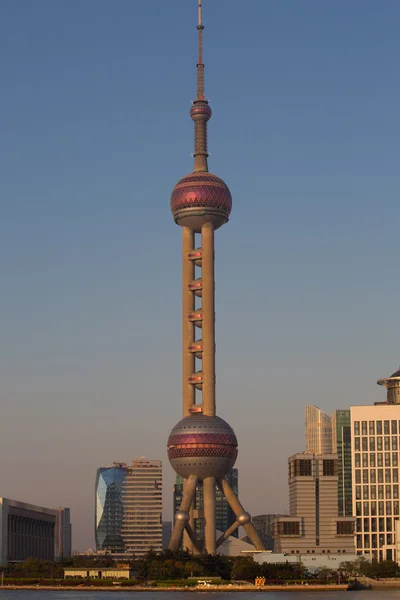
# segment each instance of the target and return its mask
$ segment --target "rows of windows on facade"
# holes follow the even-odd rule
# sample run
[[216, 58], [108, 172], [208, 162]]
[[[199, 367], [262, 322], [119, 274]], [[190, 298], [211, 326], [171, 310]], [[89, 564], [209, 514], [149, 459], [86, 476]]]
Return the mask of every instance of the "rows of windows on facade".
[[7, 498], [0, 497], [0, 565], [23, 561], [29, 558], [52, 561], [56, 560], [61, 561], [70, 557], [72, 553], [70, 508], [61, 507], [52, 509]]
[[289, 458], [289, 515], [275, 520], [274, 529], [274, 551], [294, 554], [343, 554], [362, 555], [369, 559], [400, 561], [400, 507], [399, 484], [400, 412], [400, 369], [389, 377], [378, 380], [378, 384], [385, 387], [387, 391], [386, 401], [380, 401], [371, 406], [353, 406], [346, 410], [336, 410], [331, 417], [315, 406], [306, 406], [306, 450]]

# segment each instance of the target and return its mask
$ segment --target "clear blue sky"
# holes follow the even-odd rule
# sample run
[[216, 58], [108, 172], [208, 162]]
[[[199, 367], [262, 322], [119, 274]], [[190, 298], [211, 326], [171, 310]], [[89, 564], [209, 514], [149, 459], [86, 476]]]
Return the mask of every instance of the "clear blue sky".
[[[192, 125], [188, 113], [195, 94], [196, 0], [62, 0], [3, 0], [0, 27], [1, 84], [0, 355], [0, 495], [51, 506], [60, 504], [72, 507], [75, 549], [93, 545], [94, 474], [97, 467], [142, 455], [165, 460], [165, 518], [171, 518], [172, 473], [164, 451], [169, 430], [181, 416], [180, 232], [169, 213], [169, 196], [176, 181], [192, 170]], [[232, 192], [234, 204], [230, 223], [216, 234], [218, 413], [229, 421], [238, 435], [241, 498], [254, 514], [288, 508], [286, 459], [304, 447], [304, 406], [310, 402], [327, 411], [385, 399], [375, 380], [397, 369], [400, 359], [397, 331], [400, 289], [398, 273], [399, 239], [398, 229], [400, 134], [399, 32], [400, 6], [399, 0], [273, 1], [204, 0], [206, 89], [214, 114], [209, 126], [210, 170], [225, 179]]]

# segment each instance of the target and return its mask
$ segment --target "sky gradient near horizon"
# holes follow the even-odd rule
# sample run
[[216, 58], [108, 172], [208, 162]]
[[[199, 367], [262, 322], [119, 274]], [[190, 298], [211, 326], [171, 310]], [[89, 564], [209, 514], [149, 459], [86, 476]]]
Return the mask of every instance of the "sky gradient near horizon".
[[[1, 126], [0, 313], [1, 346], [0, 495], [47, 506], [71, 506], [75, 549], [93, 546], [95, 468], [141, 456], [164, 461], [165, 518], [171, 520], [173, 473], [166, 458], [166, 439], [181, 413], [180, 232], [169, 212], [169, 196], [176, 181], [192, 170], [193, 130], [188, 111], [195, 94], [196, 36], [196, 0], [124, 0], [3, 1], [0, 28], [2, 91], [0, 98]], [[206, 93], [214, 113], [209, 125], [210, 170], [228, 182], [233, 198], [232, 220], [216, 234], [217, 410], [234, 428], [239, 440], [239, 486], [242, 503], [254, 514], [285, 511], [288, 507], [287, 456], [304, 449], [304, 405], [315, 404], [326, 412], [385, 399], [374, 381], [398, 368], [400, 352], [396, 331], [400, 291], [398, 272], [399, 239], [397, 217], [400, 189], [400, 124], [399, 39], [400, 3], [396, 0], [280, 1], [204, 0]]]

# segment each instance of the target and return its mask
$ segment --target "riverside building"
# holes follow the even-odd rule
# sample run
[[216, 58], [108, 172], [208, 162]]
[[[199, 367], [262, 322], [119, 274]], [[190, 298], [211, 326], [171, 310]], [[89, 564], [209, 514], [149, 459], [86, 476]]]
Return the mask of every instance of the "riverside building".
[[56, 518], [57, 514], [55, 510], [10, 499], [1, 497], [0, 502], [0, 565], [4, 565], [10, 562], [20, 562], [30, 558], [53, 561], [55, 557], [55, 538]]
[[357, 519], [357, 531], [356, 542], [358, 554], [368, 555], [379, 560], [398, 560], [395, 535], [400, 516], [399, 479], [400, 417], [400, 369], [389, 377], [378, 380], [378, 384], [387, 388], [387, 402], [377, 403], [373, 406], [351, 406], [352, 455], [353, 509]]
[[95, 534], [97, 551], [107, 551], [116, 555], [133, 556], [142, 556], [151, 549], [157, 552], [162, 551], [162, 462], [157, 460], [148, 460], [144, 458], [135, 458], [129, 466], [125, 463], [113, 463], [112, 466], [98, 469], [96, 480]]
[[[282, 516], [277, 518], [274, 523], [274, 552], [278, 553], [299, 554], [338, 554], [355, 555], [354, 527], [354, 517], [339, 517], [337, 504], [338, 490], [337, 458], [336, 454], [327, 454], [315, 455], [304, 453], [299, 453], [289, 458], [289, 496], [290, 516]], [[342, 560], [352, 560], [346, 557]]]

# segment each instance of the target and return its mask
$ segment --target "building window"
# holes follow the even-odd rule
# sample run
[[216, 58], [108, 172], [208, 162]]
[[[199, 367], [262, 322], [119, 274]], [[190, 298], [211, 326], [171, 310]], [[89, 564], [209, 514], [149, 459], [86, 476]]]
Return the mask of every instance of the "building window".
[[389, 451], [390, 449], [390, 438], [389, 436], [385, 436], [384, 439], [384, 449], [385, 451]]
[[398, 449], [398, 438], [396, 437], [392, 437], [392, 449], [393, 451], [397, 451]]
[[391, 432], [393, 435], [397, 435], [397, 422], [396, 420], [392, 420], [391, 423]]
[[354, 439], [355, 451], [360, 451], [361, 447], [360, 449], [360, 439], [361, 438], [357, 437]]
[[373, 421], [369, 421], [369, 435], [371, 436], [375, 435], [375, 422]]
[[335, 476], [337, 473], [337, 465], [336, 460], [330, 460], [327, 459], [323, 460], [323, 476]]
[[376, 449], [375, 442], [375, 438], [371, 437], [369, 441], [370, 449], [371, 452], [375, 452], [375, 447]]
[[376, 456], [375, 454], [371, 454], [370, 457], [370, 467], [375, 467], [376, 465]]
[[367, 423], [366, 421], [362, 421], [361, 426], [361, 431], [363, 436], [366, 435], [367, 435]]
[[300, 535], [300, 523], [298, 522], [288, 522], [282, 521], [284, 522], [278, 522], [278, 535], [285, 535], [289, 536], [294, 535]]
[[312, 461], [310, 460], [305, 460], [301, 459], [299, 460], [295, 460], [294, 463], [294, 476], [312, 476]]
[[387, 435], [390, 433], [389, 421], [387, 420], [385, 420], [384, 423], [384, 434]]
[[359, 421], [355, 421], [354, 424], [354, 434], [355, 436], [360, 435], [360, 423]]
[[360, 469], [356, 469], [355, 474], [355, 480], [356, 484], [360, 484], [361, 482], [361, 471]]
[[376, 431], [377, 435], [382, 435], [382, 421], [377, 421], [376, 424]]
[[361, 466], [360, 454], [358, 453], [356, 453], [355, 456], [355, 466], [356, 468], [360, 468]]

